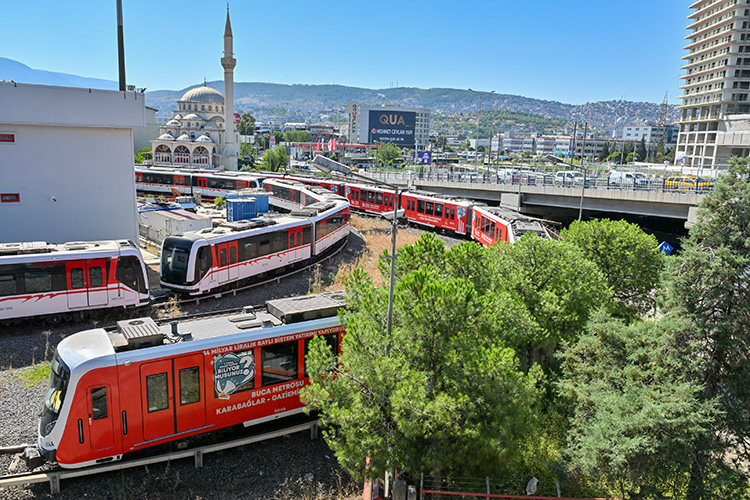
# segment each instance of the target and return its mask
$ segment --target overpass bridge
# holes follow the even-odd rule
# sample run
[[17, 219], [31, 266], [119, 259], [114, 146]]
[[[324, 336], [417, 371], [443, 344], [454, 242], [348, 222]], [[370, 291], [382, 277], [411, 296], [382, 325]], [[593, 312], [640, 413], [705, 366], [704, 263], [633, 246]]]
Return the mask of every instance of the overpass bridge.
[[606, 184], [607, 179], [598, 179], [599, 183], [587, 181], [585, 189], [581, 185], [561, 186], [539, 182], [499, 182], [495, 176], [472, 176], [461, 178], [449, 175], [419, 175], [412, 172], [397, 173], [367, 172], [366, 177], [407, 188], [429, 191], [486, 202], [491, 205], [500, 205], [525, 214], [542, 217], [576, 217], [581, 203], [584, 215], [608, 216], [631, 215], [683, 220], [688, 229], [695, 223], [698, 205], [706, 193], [665, 188], [662, 184], [639, 187], [635, 189], [631, 186], [616, 187]]

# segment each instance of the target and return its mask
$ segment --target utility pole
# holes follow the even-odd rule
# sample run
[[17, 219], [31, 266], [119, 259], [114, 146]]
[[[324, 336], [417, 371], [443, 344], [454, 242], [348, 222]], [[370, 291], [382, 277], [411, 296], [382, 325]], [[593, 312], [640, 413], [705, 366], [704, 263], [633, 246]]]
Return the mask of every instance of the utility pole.
[[[482, 95], [491, 95], [496, 91], [494, 90], [488, 92], [484, 91], [477, 91], [470, 88], [468, 90], [471, 92], [479, 95], [480, 102], [479, 103], [479, 111], [477, 119], [477, 136], [475, 148], [475, 164], [477, 163], [478, 157], [479, 138], [480, 132], [480, 123], [482, 107]], [[491, 144], [491, 131], [490, 133], [490, 146]]]

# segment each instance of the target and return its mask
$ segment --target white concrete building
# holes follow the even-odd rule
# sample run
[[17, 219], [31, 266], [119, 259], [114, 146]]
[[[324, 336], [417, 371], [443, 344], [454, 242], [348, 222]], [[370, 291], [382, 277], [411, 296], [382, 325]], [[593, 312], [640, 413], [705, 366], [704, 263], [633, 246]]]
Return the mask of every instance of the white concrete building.
[[658, 126], [660, 125], [627, 125], [623, 127], [622, 139], [626, 141], [631, 141], [638, 142], [642, 139], [648, 143], [657, 143], [662, 140], [667, 144], [674, 144], [676, 142], [680, 127], [676, 125]]
[[233, 56], [233, 40], [229, 12], [227, 12], [224, 39], [224, 57], [220, 58], [224, 71], [224, 96], [219, 91], [204, 85], [188, 90], [178, 101], [178, 109], [173, 112], [173, 117], [159, 128], [159, 138], [152, 141], [153, 165], [181, 168], [214, 168], [222, 170], [237, 170], [240, 140], [233, 109], [233, 72], [236, 62]]
[[690, 6], [688, 44], [683, 48], [689, 52], [684, 56], [682, 94], [677, 97], [682, 100], [680, 126], [675, 162], [690, 167], [714, 169], [727, 166], [731, 156], [750, 156], [750, 46], [750, 5], [747, 0], [696, 0]]
[[45, 241], [51, 243], [113, 239], [138, 240], [135, 182], [133, 171], [133, 128], [144, 127], [144, 95], [140, 93], [18, 84], [0, 81], [0, 185], [0, 242]]

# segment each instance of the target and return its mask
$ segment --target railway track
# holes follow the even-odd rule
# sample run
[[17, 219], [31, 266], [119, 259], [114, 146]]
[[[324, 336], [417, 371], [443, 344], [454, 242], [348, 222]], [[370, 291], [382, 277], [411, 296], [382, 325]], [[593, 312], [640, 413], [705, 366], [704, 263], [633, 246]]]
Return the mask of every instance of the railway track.
[[[318, 419], [305, 422], [235, 439], [163, 453], [146, 457], [127, 459], [117, 462], [79, 469], [64, 469], [58, 466], [53, 469], [40, 472], [28, 472], [8, 474], [0, 476], [0, 488], [15, 486], [23, 486], [41, 483], [49, 483], [51, 494], [58, 494], [61, 490], [61, 484], [63, 480], [89, 476], [143, 466], [193, 457], [196, 468], [201, 468], [203, 464], [203, 457], [208, 454], [276, 438], [309, 430], [311, 439], [317, 438], [319, 423]], [[0, 453], [17, 452], [29, 445], [18, 445], [0, 448]]]

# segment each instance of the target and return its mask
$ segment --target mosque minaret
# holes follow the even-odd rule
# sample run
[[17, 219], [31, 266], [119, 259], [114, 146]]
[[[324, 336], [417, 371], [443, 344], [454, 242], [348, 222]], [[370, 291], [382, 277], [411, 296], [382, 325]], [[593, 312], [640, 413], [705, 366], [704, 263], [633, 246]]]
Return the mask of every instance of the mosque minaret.
[[239, 149], [236, 123], [235, 122], [233, 108], [233, 71], [236, 64], [236, 60], [233, 56], [233, 38], [229, 13], [229, 9], [227, 6], [227, 15], [224, 36], [224, 57], [220, 60], [224, 70], [224, 87], [226, 136], [224, 151], [225, 157], [222, 162], [227, 170], [237, 170]]

